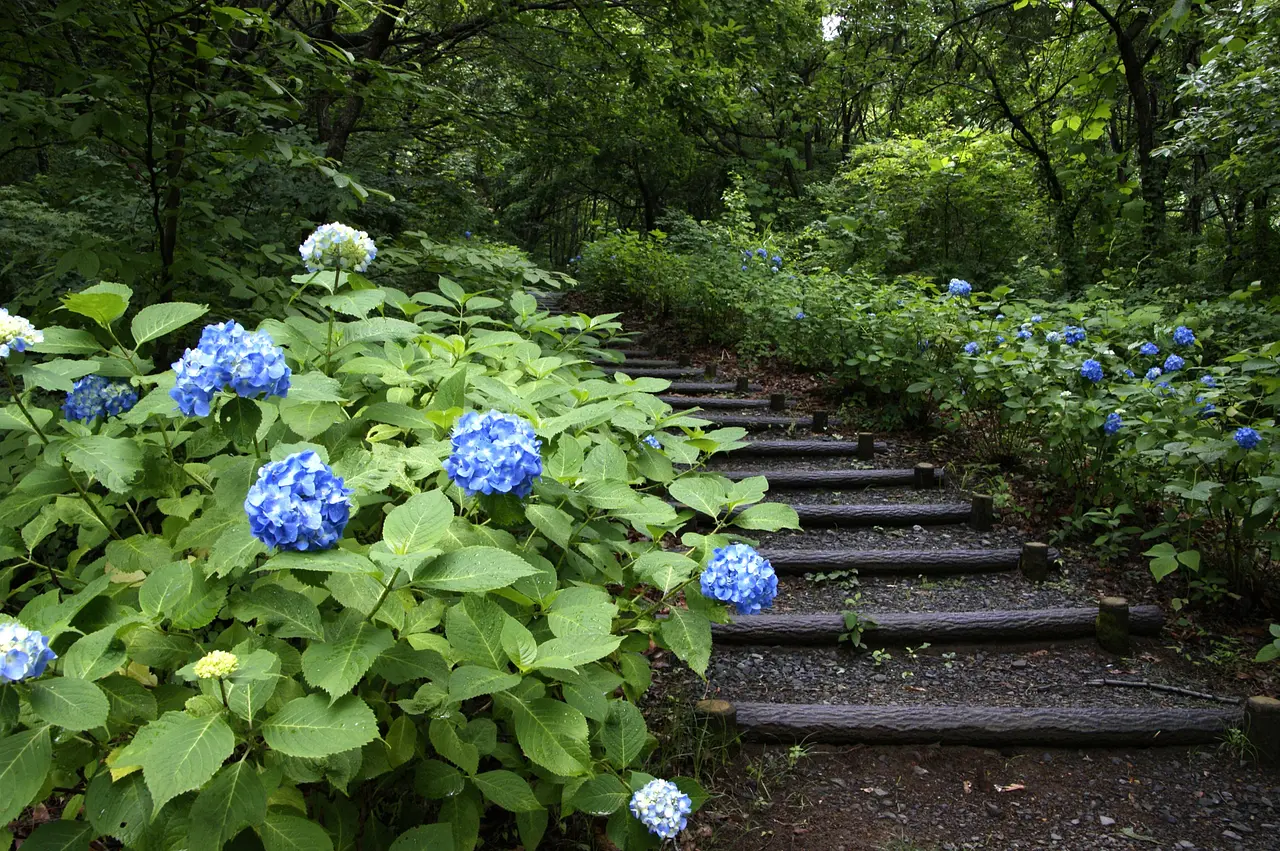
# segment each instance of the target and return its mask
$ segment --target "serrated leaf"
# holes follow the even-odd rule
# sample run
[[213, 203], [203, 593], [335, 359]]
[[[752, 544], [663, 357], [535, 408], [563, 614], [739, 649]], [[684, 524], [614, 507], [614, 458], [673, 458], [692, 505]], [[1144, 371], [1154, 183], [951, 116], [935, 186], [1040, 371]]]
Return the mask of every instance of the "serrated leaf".
[[118, 623], [83, 636], [76, 641], [62, 657], [62, 671], [64, 676], [94, 681], [105, 678], [126, 662], [126, 652], [124, 643], [117, 638], [116, 633], [124, 624]]
[[712, 477], [692, 476], [678, 479], [668, 485], [668, 493], [674, 499], [700, 513], [715, 517], [725, 508], [726, 502], [725, 488], [722, 481]]
[[269, 810], [264, 821], [256, 829], [265, 851], [333, 851], [332, 840], [327, 831], [318, 824], [305, 818]]
[[494, 547], [482, 546], [470, 546], [439, 556], [419, 571], [414, 583], [441, 590], [465, 592], [484, 592], [506, 587], [517, 579], [535, 574], [538, 570], [518, 555]]
[[150, 822], [153, 809], [152, 799], [141, 773], [136, 772], [114, 781], [109, 770], [98, 774], [88, 786], [84, 809], [97, 833], [110, 836], [126, 845], [133, 845], [144, 835]]
[[59, 677], [40, 680], [32, 685], [29, 699], [33, 712], [47, 722], [69, 730], [82, 731], [105, 726], [109, 710], [108, 700], [103, 692], [95, 685], [87, 680], [70, 677]]
[[261, 824], [267, 818], [267, 792], [254, 766], [245, 758], [222, 768], [206, 788], [202, 790], [192, 805], [189, 818], [188, 851], [218, 851], [245, 828]]
[[522, 750], [532, 761], [555, 774], [567, 777], [577, 776], [589, 772], [590, 750], [587, 742], [588, 728], [585, 716], [565, 703], [547, 698], [540, 698], [532, 701], [511, 701], [516, 728], [517, 738]]
[[643, 554], [631, 565], [638, 578], [664, 592], [668, 592], [687, 581], [698, 569], [699, 565], [692, 559], [681, 553], [654, 550]]
[[701, 676], [704, 675], [710, 658], [711, 646], [711, 624], [707, 616], [673, 605], [669, 610], [669, 616], [660, 622], [659, 633], [669, 649]]
[[574, 529], [573, 518], [566, 512], [548, 505], [535, 504], [526, 506], [525, 510], [527, 518], [539, 532], [562, 548], [568, 548]]
[[90, 435], [69, 439], [65, 445], [65, 456], [74, 468], [91, 476], [114, 493], [131, 494], [130, 485], [142, 471], [143, 465], [142, 451], [138, 443], [130, 439], [109, 437], [102, 435]]
[[372, 711], [359, 697], [352, 695], [343, 696], [331, 704], [323, 695], [316, 694], [292, 700], [262, 725], [262, 735], [268, 745], [286, 755], [304, 758], [321, 758], [363, 746], [378, 737], [377, 723]]
[[506, 614], [497, 604], [482, 596], [469, 595], [448, 610], [445, 621], [447, 639], [459, 657], [498, 670], [503, 670], [508, 662], [502, 646], [502, 635]]
[[302, 656], [302, 667], [304, 676], [310, 685], [325, 690], [334, 699], [349, 692], [371, 667], [378, 656], [394, 644], [395, 640], [390, 630], [379, 628], [366, 621], [349, 619], [335, 629], [328, 641], [310, 643]]
[[246, 519], [244, 523], [233, 525], [223, 530], [212, 546], [205, 568], [207, 576], [224, 577], [232, 574], [255, 563], [257, 556], [267, 552], [267, 547], [263, 542], [254, 536]]
[[338, 548], [329, 550], [309, 551], [285, 550], [270, 558], [258, 568], [258, 572], [267, 572], [283, 570], [309, 571], [333, 574], [360, 574], [367, 575], [377, 573], [378, 569], [368, 557], [350, 551]]
[[449, 699], [454, 702], [461, 702], [479, 696], [507, 690], [519, 685], [522, 679], [521, 675], [499, 671], [491, 668], [475, 665], [463, 665], [453, 671], [449, 679]]
[[533, 667], [540, 669], [573, 668], [598, 660], [614, 652], [621, 642], [622, 636], [606, 635], [574, 634], [564, 638], [553, 638], [540, 645], [538, 649], [538, 656]]
[[648, 740], [648, 731], [643, 715], [635, 705], [625, 700], [614, 700], [609, 703], [609, 715], [600, 733], [601, 742], [604, 746], [607, 758], [617, 769], [626, 769], [641, 754]]
[[183, 302], [171, 302], [146, 307], [139, 311], [131, 321], [131, 330], [136, 346], [155, 339], [195, 321], [208, 312], [208, 306]]
[[760, 503], [734, 513], [732, 520], [734, 526], [745, 529], [769, 531], [777, 531], [783, 529], [799, 529], [800, 525], [797, 512], [791, 505], [780, 503]]
[[320, 614], [316, 605], [304, 595], [275, 584], [259, 585], [250, 592], [239, 593], [233, 596], [231, 603], [232, 612], [238, 620], [245, 621], [256, 620], [271, 627], [274, 635], [281, 638], [304, 638], [323, 640], [324, 636]]
[[543, 808], [525, 780], [513, 772], [505, 770], [494, 770], [477, 774], [471, 779], [487, 800], [510, 812], [529, 812]]
[[392, 844], [389, 851], [446, 851], [455, 847], [451, 825], [446, 823], [440, 823], [429, 825], [422, 825], [412, 828], [399, 836]]
[[18, 816], [42, 787], [52, 762], [52, 750], [49, 727], [40, 728], [10, 735], [0, 739], [0, 825], [6, 825]]
[[62, 308], [89, 318], [103, 327], [107, 327], [110, 323], [124, 314], [128, 307], [131, 291], [128, 287], [105, 282], [87, 288], [80, 292], [62, 296]]
[[617, 777], [610, 774], [602, 774], [587, 781], [576, 791], [571, 800], [573, 805], [583, 812], [592, 815], [601, 816], [610, 815], [618, 810], [628, 802], [633, 792]]
[[474, 774], [477, 769], [479, 760], [479, 751], [474, 744], [462, 740], [453, 724], [443, 718], [435, 718], [429, 726], [429, 740], [438, 754], [448, 759], [469, 775]]
[[21, 847], [26, 851], [89, 851], [91, 842], [98, 834], [88, 822], [59, 819], [41, 824], [24, 840]]
[[383, 528], [383, 540], [391, 551], [401, 555], [422, 552], [430, 548], [442, 538], [452, 522], [454, 515], [453, 503], [439, 489], [413, 495], [403, 504], [393, 509], [386, 517]]
[[230, 711], [252, 724], [256, 723], [274, 694], [280, 683], [281, 658], [268, 650], [257, 650], [247, 654], [240, 654], [240, 666], [227, 683], [227, 704]]
[[333, 402], [305, 402], [289, 396], [280, 404], [280, 416], [282, 421], [296, 434], [305, 441], [309, 441], [323, 433], [331, 426], [343, 420], [344, 416], [341, 406]]
[[158, 813], [170, 799], [190, 790], [199, 789], [213, 776], [232, 753], [235, 742], [235, 736], [220, 713], [194, 717], [183, 712], [169, 712], [147, 726], [149, 743], [138, 758], [153, 801], [153, 812]]

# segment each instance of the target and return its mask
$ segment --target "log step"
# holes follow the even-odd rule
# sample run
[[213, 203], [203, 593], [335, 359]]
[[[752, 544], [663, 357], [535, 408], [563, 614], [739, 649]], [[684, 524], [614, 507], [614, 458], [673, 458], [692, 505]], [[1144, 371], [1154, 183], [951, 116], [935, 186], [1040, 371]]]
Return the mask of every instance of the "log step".
[[758, 392], [764, 389], [760, 384], [741, 384], [717, 382], [695, 382], [673, 382], [667, 389], [673, 393], [683, 393], [696, 394], [709, 393]]
[[599, 366], [605, 366], [618, 369], [651, 368], [677, 368], [681, 365], [676, 361], [665, 359], [643, 359], [639, 358], [633, 359], [628, 357], [625, 361], [608, 361], [601, 359], [592, 359], [591, 364]]
[[[859, 454], [859, 443], [851, 441], [823, 440], [756, 440], [748, 442], [744, 446], [729, 450], [732, 454], [758, 456], [851, 456]], [[888, 452], [888, 446], [885, 442], [876, 441], [874, 445], [875, 452]]]
[[696, 407], [706, 409], [770, 408], [770, 401], [766, 399], [744, 398], [708, 398], [686, 397], [667, 395], [661, 395], [657, 398], [675, 409], [687, 409]]
[[1024, 746], [1103, 747], [1211, 744], [1220, 741], [1225, 730], [1244, 723], [1244, 709], [1071, 707], [1059, 708], [944, 706], [809, 705], [746, 702], [727, 705], [723, 712], [736, 717], [736, 727], [745, 740], [762, 742], [894, 745], [935, 743], [987, 747]]
[[[1022, 552], [1017, 549], [965, 550], [931, 550], [917, 551], [895, 550], [876, 551], [801, 549], [796, 550], [761, 548], [759, 553], [770, 562], [779, 575], [791, 575], [838, 570], [857, 570], [860, 575], [938, 575], [1008, 571], [1017, 570]], [[1060, 556], [1051, 550], [1048, 558], [1052, 562]]]
[[[915, 471], [911, 469], [847, 469], [843, 470], [811, 470], [753, 471], [747, 470], [713, 471], [734, 481], [762, 475], [767, 477], [770, 489], [843, 488], [889, 485], [913, 485], [915, 478]], [[932, 473], [935, 484], [944, 481], [945, 474], [942, 468], [935, 468]]]
[[605, 373], [610, 375], [621, 372], [633, 378], [646, 377], [675, 379], [676, 378], [690, 378], [699, 376], [703, 374], [703, 370], [691, 368], [633, 368], [626, 366], [607, 366], [601, 368]]
[[[1034, 610], [995, 610], [925, 613], [866, 613], [877, 625], [862, 633], [863, 642], [874, 646], [907, 645], [925, 642], [936, 644], [1066, 640], [1095, 637], [1098, 609], [1078, 607]], [[712, 625], [714, 641], [724, 644], [776, 645], [835, 645], [845, 630], [843, 614], [763, 614], [733, 617], [730, 623]], [[1129, 628], [1132, 635], [1157, 635], [1164, 625], [1164, 613], [1158, 606], [1136, 606], [1129, 609]]]
[[608, 350], [618, 353], [629, 360], [633, 358], [641, 359], [654, 357], [654, 353], [650, 350], [637, 348], [612, 349]]
[[947, 504], [841, 505], [792, 505], [798, 515], [802, 528], [811, 528], [934, 525], [969, 523], [973, 516], [972, 505], [963, 503]]
[[[775, 416], [765, 415], [759, 416], [731, 414], [726, 414], [715, 412], [695, 414], [700, 417], [722, 426], [763, 429], [772, 428], [812, 428], [814, 424], [813, 417], [804, 415], [790, 416]], [[832, 417], [828, 422], [828, 426], [838, 426], [840, 421]]]

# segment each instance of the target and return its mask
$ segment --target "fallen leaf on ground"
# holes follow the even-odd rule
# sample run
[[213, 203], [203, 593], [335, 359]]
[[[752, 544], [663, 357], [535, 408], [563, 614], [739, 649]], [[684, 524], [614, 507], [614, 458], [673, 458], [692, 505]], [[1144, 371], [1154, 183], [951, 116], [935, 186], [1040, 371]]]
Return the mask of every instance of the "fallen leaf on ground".
[[1025, 789], [1025, 785], [1018, 783], [1006, 785], [995, 784], [995, 788], [997, 792], [1006, 793], [1008, 792], [1021, 791]]

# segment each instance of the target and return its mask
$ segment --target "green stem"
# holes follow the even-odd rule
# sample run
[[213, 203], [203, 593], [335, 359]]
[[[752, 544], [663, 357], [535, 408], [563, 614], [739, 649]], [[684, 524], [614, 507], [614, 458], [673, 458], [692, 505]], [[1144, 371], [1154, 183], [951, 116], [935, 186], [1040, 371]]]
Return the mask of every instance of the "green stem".
[[[333, 346], [335, 316], [335, 312], [331, 306], [328, 311], [328, 322], [324, 371], [326, 375], [331, 375], [331, 366]], [[339, 267], [335, 272], [334, 294], [340, 287], [341, 270]]]
[[12, 396], [20, 411], [44, 445], [48, 445], [50, 441], [29, 412], [23, 402], [5, 362], [0, 359], [0, 368], [3, 372]]
[[369, 614], [368, 617], [371, 623], [378, 611], [389, 595], [401, 571], [398, 566], [393, 572], [387, 583], [384, 587], [381, 594]]
[[217, 680], [221, 697], [224, 707], [230, 712], [225, 686], [225, 682], [220, 676]]
[[170, 461], [176, 466], [195, 483], [210, 493], [214, 492], [212, 486], [199, 475], [190, 471], [182, 464], [177, 461], [174, 453], [173, 446], [167, 434], [165, 424], [163, 422], [158, 430], [164, 443]]
[[123, 539], [115, 529], [106, 519], [92, 500], [88, 493], [75, 476], [65, 458], [62, 461], [62, 466], [67, 473], [74, 487], [91, 512], [114, 539], [118, 541]]

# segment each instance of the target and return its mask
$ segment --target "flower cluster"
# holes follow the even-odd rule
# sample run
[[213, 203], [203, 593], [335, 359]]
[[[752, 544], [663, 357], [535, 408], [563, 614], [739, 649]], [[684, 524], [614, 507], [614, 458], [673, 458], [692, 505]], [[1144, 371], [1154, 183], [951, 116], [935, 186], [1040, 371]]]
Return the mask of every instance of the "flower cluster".
[[1206, 374], [1202, 376], [1200, 380], [1206, 387], [1213, 388], [1218, 385], [1214, 376]]
[[1160, 351], [1158, 346], [1154, 343], [1149, 341], [1142, 344], [1139, 349], [1139, 353], [1144, 356], [1153, 357], [1158, 355]]
[[97, 374], [83, 377], [75, 381], [71, 390], [66, 396], [63, 407], [64, 414], [67, 419], [88, 423], [96, 419], [121, 414], [131, 409], [138, 402], [138, 393], [127, 381], [113, 380]]
[[1051, 345], [1056, 345], [1062, 343], [1062, 334], [1055, 331], [1051, 331], [1046, 334], [1046, 342]]
[[1248, 427], [1241, 427], [1236, 430], [1234, 434], [1234, 439], [1238, 446], [1246, 450], [1251, 450], [1257, 447], [1261, 441], [1261, 436], [1255, 429]]
[[1103, 426], [1104, 433], [1110, 436], [1117, 433], [1123, 426], [1123, 421], [1119, 413], [1113, 412], [1107, 416]]
[[225, 389], [248, 398], [263, 396], [286, 396], [290, 385], [291, 373], [282, 351], [265, 332], [249, 332], [234, 320], [222, 324], [206, 326], [196, 349], [187, 349], [181, 360], [173, 364], [177, 379], [170, 393], [184, 415], [191, 416], [208, 416], [214, 394]]
[[1175, 372], [1183, 368], [1185, 364], [1185, 360], [1181, 357], [1175, 354], [1170, 354], [1166, 359], [1164, 363], [1164, 368], [1165, 372]]
[[9, 682], [16, 682], [29, 678], [38, 677], [43, 674], [49, 662], [58, 657], [49, 647], [49, 640], [39, 632], [30, 630], [16, 622], [0, 622], [0, 683]]
[[7, 358], [12, 351], [23, 352], [30, 346], [43, 342], [44, 338], [42, 331], [36, 329], [31, 322], [23, 317], [11, 314], [5, 308], [0, 308], [0, 358]]
[[783, 261], [782, 257], [777, 254], [770, 256], [769, 252], [765, 247], [760, 247], [754, 251], [742, 249], [742, 261], [743, 259], [742, 271], [748, 271], [748, 264], [757, 258], [765, 260], [771, 272], [775, 273], [780, 272]]
[[948, 289], [948, 294], [952, 296], [967, 297], [971, 295], [972, 287], [970, 283], [961, 279], [953, 279], [949, 282]]
[[1218, 412], [1215, 404], [1207, 401], [1205, 396], [1200, 395], [1195, 397], [1195, 403], [1202, 406], [1199, 413], [1200, 418], [1205, 419], [1210, 418]]
[[796, 320], [802, 320], [806, 318], [806, 315], [803, 310], [797, 310], [793, 318]]
[[1031, 331], [1026, 328], [1022, 328], [1016, 333], [1016, 337], [1020, 340], [1028, 340], [1032, 338], [1033, 334]]
[[1175, 343], [1180, 346], [1192, 346], [1196, 341], [1194, 332], [1186, 326], [1178, 326], [1174, 331], [1172, 336]]
[[647, 445], [656, 450], [661, 450], [662, 444], [656, 436], [651, 434], [644, 437], [643, 442]]
[[257, 480], [250, 489], [244, 503], [252, 534], [270, 547], [297, 550], [322, 550], [333, 546], [341, 536], [349, 518], [351, 490], [314, 451], [307, 450], [267, 464], [259, 468]]
[[1145, 379], [1149, 381], [1153, 381], [1162, 375], [1162, 370], [1157, 367], [1151, 367], [1145, 375]]
[[229, 676], [239, 669], [239, 659], [235, 654], [220, 650], [216, 650], [209, 653], [196, 662], [193, 667], [194, 672], [199, 679], [222, 679]]
[[715, 549], [709, 562], [700, 577], [701, 590], [704, 595], [724, 602], [733, 603], [738, 614], [758, 614], [762, 609], [770, 607], [777, 594], [777, 577], [770, 563], [748, 545], [737, 543]]
[[365, 272], [376, 256], [377, 250], [375, 244], [365, 231], [358, 231], [346, 225], [334, 222], [320, 226], [300, 245], [299, 252], [309, 272], [317, 272], [328, 269], [353, 270], [357, 272]]
[[1074, 346], [1085, 341], [1087, 335], [1084, 329], [1078, 326], [1067, 326], [1062, 330], [1063, 337], [1068, 345]]
[[969, 355], [976, 355], [980, 353], [981, 349], [980, 344], [975, 341], [971, 341], [962, 348], [964, 352]]
[[442, 465], [450, 477], [469, 497], [476, 494], [511, 493], [522, 498], [530, 493], [534, 480], [542, 474], [541, 443], [536, 437], [531, 424], [518, 416], [492, 410], [485, 414], [470, 412], [459, 418], [452, 431], [451, 440], [452, 452]]
[[1101, 363], [1095, 359], [1090, 358], [1084, 361], [1080, 369], [1080, 375], [1084, 378], [1091, 382], [1096, 383], [1102, 380], [1103, 376], [1103, 369]]
[[654, 779], [635, 792], [630, 803], [631, 813], [652, 833], [664, 839], [673, 839], [687, 826], [687, 817], [692, 810], [692, 802], [689, 796], [681, 792], [674, 783], [661, 779]]

